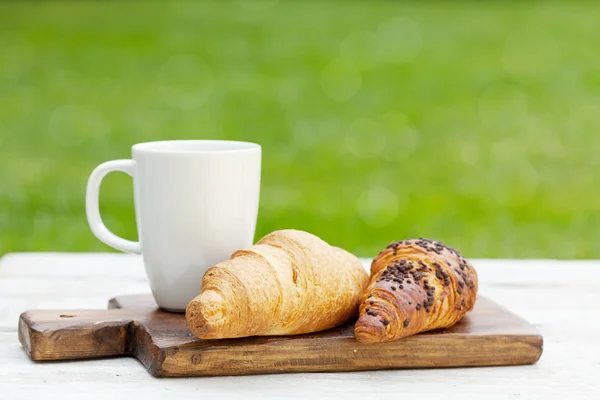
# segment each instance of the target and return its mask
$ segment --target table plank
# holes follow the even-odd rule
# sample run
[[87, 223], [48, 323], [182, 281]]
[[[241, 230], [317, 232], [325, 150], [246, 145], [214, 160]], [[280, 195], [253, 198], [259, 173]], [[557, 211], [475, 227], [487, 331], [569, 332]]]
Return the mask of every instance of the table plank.
[[489, 399], [513, 397], [555, 399], [576, 396], [589, 398], [600, 393], [600, 346], [596, 345], [600, 332], [600, 321], [597, 317], [600, 306], [600, 281], [596, 278], [600, 272], [600, 261], [508, 260], [473, 260], [479, 273], [481, 292], [535, 324], [544, 336], [545, 348], [539, 363], [533, 366], [462, 369], [383, 371], [373, 372], [275, 375], [180, 379], [154, 379], [133, 359], [122, 358], [76, 362], [36, 364], [28, 359], [20, 346], [16, 333], [17, 316], [26, 309], [41, 308], [104, 308], [109, 297], [124, 293], [147, 292], [148, 288], [140, 257], [120, 254], [41, 254], [11, 254], [0, 259], [0, 391], [2, 399], [28, 399], [34, 396], [69, 399], [143, 396], [148, 399], [179, 395], [219, 396], [224, 399], [281, 398], [359, 398], [405, 394], [431, 396], [443, 392], [446, 399], [481, 398], [482, 392]]

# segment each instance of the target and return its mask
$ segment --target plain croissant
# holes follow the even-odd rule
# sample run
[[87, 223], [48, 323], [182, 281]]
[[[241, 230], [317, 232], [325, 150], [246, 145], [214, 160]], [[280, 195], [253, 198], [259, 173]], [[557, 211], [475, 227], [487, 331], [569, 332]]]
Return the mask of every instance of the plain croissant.
[[356, 315], [361, 294], [368, 283], [368, 275], [357, 258], [344, 250], [329, 245], [314, 235], [296, 230], [280, 230], [267, 235], [251, 248], [234, 252], [231, 259], [218, 264], [208, 270], [202, 280], [201, 293], [189, 303], [186, 312], [187, 322], [193, 334], [202, 339], [232, 338], [259, 335], [292, 335], [320, 331], [340, 325]]
[[476, 271], [468, 261], [455, 250], [435, 241], [419, 239], [401, 241], [390, 244], [373, 260], [371, 268], [371, 282], [361, 299], [359, 310], [360, 316], [355, 325], [355, 336], [361, 342], [368, 343], [390, 341], [425, 331], [452, 326], [474, 307], [478, 284]]

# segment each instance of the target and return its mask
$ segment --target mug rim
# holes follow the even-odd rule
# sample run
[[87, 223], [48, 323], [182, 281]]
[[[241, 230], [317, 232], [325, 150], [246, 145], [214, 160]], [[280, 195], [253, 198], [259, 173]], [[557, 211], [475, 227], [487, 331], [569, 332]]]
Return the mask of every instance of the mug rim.
[[132, 152], [164, 153], [165, 154], [179, 154], [190, 153], [195, 154], [232, 153], [252, 151], [261, 149], [260, 145], [252, 142], [228, 140], [165, 140], [161, 141], [151, 141], [138, 143], [132, 146]]

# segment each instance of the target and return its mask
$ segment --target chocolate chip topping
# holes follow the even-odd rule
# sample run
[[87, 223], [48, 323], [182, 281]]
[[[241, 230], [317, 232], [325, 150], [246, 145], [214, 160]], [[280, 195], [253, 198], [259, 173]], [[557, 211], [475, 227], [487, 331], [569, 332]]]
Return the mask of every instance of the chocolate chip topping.
[[[385, 267], [376, 280], [389, 290], [400, 292], [396, 298], [398, 302], [405, 301], [407, 305], [415, 304], [415, 311], [423, 310], [429, 314], [435, 309], [436, 297], [445, 296], [450, 291], [445, 287], [452, 286], [455, 291], [455, 301], [461, 303], [455, 306], [457, 310], [463, 310], [467, 307], [465, 298], [459, 297], [467, 290], [475, 288], [474, 273], [465, 258], [458, 251], [439, 242], [427, 239], [420, 238], [416, 240], [403, 240], [391, 243], [386, 249], [392, 249], [392, 253], [397, 256]], [[421, 259], [402, 258], [403, 254], [420, 251], [421, 256], [425, 252], [437, 254], [437, 256], [425, 256]], [[411, 323], [407, 317], [402, 323], [405, 328]], [[389, 325], [389, 320], [379, 320], [385, 325]], [[408, 252], [403, 253], [402, 248], [408, 248]]]

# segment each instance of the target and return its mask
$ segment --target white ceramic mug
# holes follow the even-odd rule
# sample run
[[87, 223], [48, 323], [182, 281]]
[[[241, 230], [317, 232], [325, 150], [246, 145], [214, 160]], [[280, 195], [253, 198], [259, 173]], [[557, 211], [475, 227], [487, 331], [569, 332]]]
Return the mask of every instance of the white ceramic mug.
[[[261, 147], [253, 143], [230, 141], [181, 140], [142, 143], [132, 146], [132, 159], [110, 161], [102, 164], [93, 171], [88, 182], [86, 197], [87, 218], [92, 231], [102, 242], [114, 248], [125, 252], [142, 254], [154, 298], [159, 306], [170, 311], [184, 311], [189, 301], [199, 293], [202, 278], [207, 269], [217, 263], [230, 258], [235, 250], [250, 247], [253, 243], [259, 203], [261, 159]], [[99, 189], [104, 176], [113, 171], [122, 171], [133, 177], [135, 210], [139, 242], [130, 241], [119, 237], [108, 230], [102, 221], [99, 210]]]

